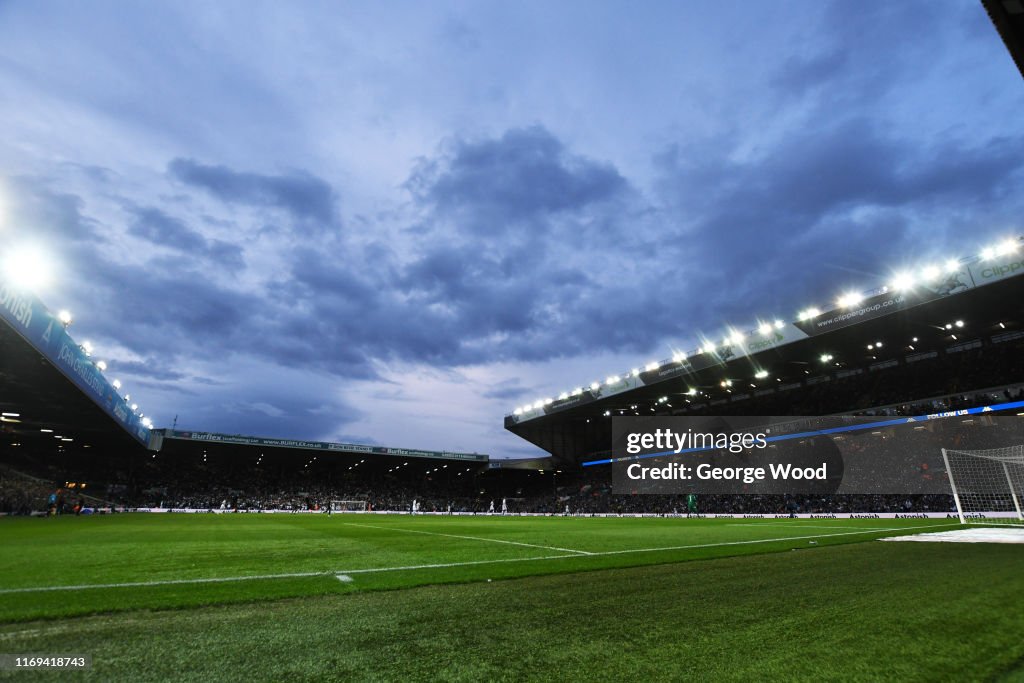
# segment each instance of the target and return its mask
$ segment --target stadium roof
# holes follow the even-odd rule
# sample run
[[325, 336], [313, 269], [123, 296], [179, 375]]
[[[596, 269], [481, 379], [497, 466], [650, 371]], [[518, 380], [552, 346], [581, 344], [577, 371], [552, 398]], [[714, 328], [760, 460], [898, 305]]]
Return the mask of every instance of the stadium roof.
[[983, 5], [1004, 43], [1022, 76], [1024, 76], [1024, 0], [982, 0]]
[[[961, 260], [936, 279], [922, 277], [926, 266], [918, 275], [916, 288], [907, 280], [900, 289], [889, 285], [865, 294], [862, 301], [853, 306], [826, 311], [814, 317], [765, 330], [766, 334], [757, 331], [682, 359], [664, 361], [633, 375], [614, 376], [594, 388], [588, 387], [505, 418], [505, 428], [563, 460], [610, 448], [609, 416], [682, 413], [691, 401], [713, 407], [775, 394], [799, 387], [809, 376], [843, 372], [852, 367], [882, 368], [897, 364], [900, 358], [969, 343], [981, 336], [999, 337], [1024, 334], [1024, 319], [1019, 302], [1024, 301], [1024, 260], [1019, 239], [1001, 249], [986, 250], [984, 256]], [[1009, 383], [1022, 378], [1006, 378]]]
[[453, 461], [474, 462], [487, 462], [489, 458], [486, 454], [428, 450], [305, 440], [275, 438], [190, 431], [158, 429], [154, 430], [151, 445], [156, 451], [173, 442], [184, 442], [203, 445], [218, 444], [264, 448], [276, 448], [358, 455], [366, 455], [423, 458]]
[[711, 336], [700, 335], [703, 340], [700, 347], [689, 352], [677, 351], [672, 358], [656, 362], [649, 362], [563, 392], [556, 398], [544, 398], [516, 409], [506, 419], [506, 425], [521, 423], [607, 397], [657, 385], [709, 369], [722, 369], [727, 375], [754, 376], [763, 370], [759, 365], [761, 357], [780, 353], [787, 347], [854, 325], [862, 325], [867, 321], [891, 317], [895, 313], [948, 297], [963, 297], [966, 292], [1024, 273], [1024, 238], [1017, 237], [983, 248], [977, 256], [960, 259], [950, 259], [943, 263], [923, 263], [915, 270], [895, 274], [889, 283], [867, 291], [840, 293], [831, 305], [805, 307], [791, 323], [775, 317], [759, 318], [751, 330], [744, 326], [731, 327]]

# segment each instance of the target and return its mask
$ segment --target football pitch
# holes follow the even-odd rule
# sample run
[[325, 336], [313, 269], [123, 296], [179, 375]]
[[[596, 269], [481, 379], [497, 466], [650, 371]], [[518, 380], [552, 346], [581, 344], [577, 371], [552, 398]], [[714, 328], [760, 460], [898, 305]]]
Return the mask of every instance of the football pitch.
[[805, 679], [1024, 680], [1024, 548], [1007, 544], [875, 543], [879, 537], [956, 528], [948, 520], [854, 520], [474, 517], [355, 515], [131, 515], [0, 520], [0, 653], [90, 654], [93, 668], [85, 672], [0, 671], [11, 680], [467, 680]]

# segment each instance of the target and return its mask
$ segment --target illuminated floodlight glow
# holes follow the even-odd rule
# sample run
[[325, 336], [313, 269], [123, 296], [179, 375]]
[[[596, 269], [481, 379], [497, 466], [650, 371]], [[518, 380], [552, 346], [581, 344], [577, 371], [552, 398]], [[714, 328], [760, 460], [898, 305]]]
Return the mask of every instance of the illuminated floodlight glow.
[[930, 265], [923, 268], [922, 273], [922, 279], [925, 281], [932, 281], [938, 278], [941, 274], [941, 270], [938, 266], [934, 265]]
[[66, 310], [62, 310], [57, 314], [58, 319], [65, 327], [69, 326], [73, 322], [73, 318], [70, 312]]
[[549, 398], [545, 398], [543, 402], [543, 405], [546, 406], [551, 404], [552, 402], [553, 404], [553, 399]]
[[113, 379], [112, 386], [116, 389], [120, 389], [122, 385], [121, 386], [121, 382], [117, 379]]
[[600, 388], [600, 384], [596, 381], [591, 383], [590, 388], [592, 391], [596, 391]]
[[847, 308], [858, 305], [863, 299], [863, 295], [857, 292], [848, 292], [837, 299], [838, 306], [842, 308]]
[[743, 334], [737, 331], [733, 331], [730, 335], [728, 339], [732, 344], [739, 345], [743, 342], [744, 338], [745, 338]]
[[960, 262], [955, 259], [949, 259], [945, 264], [945, 269], [947, 273], [954, 273], [960, 271]]
[[964, 322], [962, 320], [958, 320], [954, 323], [957, 328], [961, 328], [964, 326]]
[[876, 348], [882, 348], [883, 346], [883, 342], [879, 341], [878, 340], [875, 344]]
[[103, 361], [101, 360], [96, 363], [96, 366], [99, 370], [104, 371], [107, 369], [107, 364]]
[[2, 412], [4, 413], [0, 413], [0, 416], [5, 417], [11, 417], [15, 418], [20, 417], [20, 413], [8, 412]]
[[759, 370], [759, 371], [755, 373], [755, 378], [760, 379], [762, 379], [767, 378], [769, 373], [765, 370]]
[[1011, 254], [1017, 251], [1018, 247], [1017, 241], [1012, 239], [1007, 239], [1000, 243], [996, 248], [996, 255], [1003, 256]]
[[821, 362], [825, 363], [830, 362], [833, 358], [834, 357], [830, 354], [823, 354], [820, 358]]
[[584, 392], [582, 387], [577, 387], [571, 392], [571, 396], [575, 397], [580, 395]]
[[821, 315], [821, 312], [818, 308], [812, 307], [799, 312], [798, 317], [801, 322], [807, 320], [817, 317]]
[[689, 388], [687, 392], [687, 394], [691, 396], [695, 396], [698, 393], [696, 388]]
[[84, 351], [87, 356], [92, 354], [93, 347], [90, 341], [86, 340], [81, 345], [82, 350]]
[[50, 263], [41, 250], [31, 245], [23, 245], [11, 249], [4, 258], [0, 267], [3, 277], [13, 286], [21, 289], [34, 290], [50, 283], [51, 275]]
[[[907, 272], [902, 272], [897, 274], [896, 274], [891, 285], [894, 290], [901, 291], [912, 288], [914, 285], [914, 276]], [[859, 303], [859, 299], [853, 303]]]
[[981, 255], [982, 260], [990, 260], [995, 258], [997, 252], [995, 248], [989, 247], [982, 250]]
[[568, 392], [563, 392], [558, 396], [558, 400], [564, 400], [568, 398], [569, 396]]
[[538, 400], [532, 406], [534, 410], [541, 409], [543, 406], [543, 402], [542, 400]]
[[765, 322], [760, 324], [758, 328], [758, 332], [763, 335], [766, 336], [770, 335], [772, 331], [772, 327], [770, 323]]
[[518, 416], [522, 414], [523, 412], [522, 408], [516, 408], [513, 412], [514, 415]]
[[774, 326], [776, 330], [780, 330], [784, 328], [785, 324], [782, 320], [775, 320], [774, 322]]
[[138, 405], [134, 403], [130, 405], [132, 411], [136, 411], [138, 407]]
[[682, 352], [677, 352], [673, 354], [672, 360], [677, 363], [682, 363], [686, 361], [687, 357], [686, 353]]
[[645, 366], [645, 370], [649, 372], [657, 370], [659, 368], [659, 364], [655, 362], [650, 362]]
[[606, 386], [610, 386], [620, 382], [620, 378], [615, 375], [611, 375], [606, 380]]

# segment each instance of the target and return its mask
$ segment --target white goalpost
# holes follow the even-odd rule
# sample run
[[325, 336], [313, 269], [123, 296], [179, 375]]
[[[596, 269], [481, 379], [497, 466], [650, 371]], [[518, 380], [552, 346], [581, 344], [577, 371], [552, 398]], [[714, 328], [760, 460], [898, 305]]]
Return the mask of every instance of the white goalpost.
[[367, 509], [367, 500], [330, 500], [330, 512], [365, 512]]
[[1021, 503], [1024, 498], [1024, 444], [1010, 447], [984, 450], [962, 450], [942, 449], [943, 458], [959, 518], [961, 523], [1024, 525]]

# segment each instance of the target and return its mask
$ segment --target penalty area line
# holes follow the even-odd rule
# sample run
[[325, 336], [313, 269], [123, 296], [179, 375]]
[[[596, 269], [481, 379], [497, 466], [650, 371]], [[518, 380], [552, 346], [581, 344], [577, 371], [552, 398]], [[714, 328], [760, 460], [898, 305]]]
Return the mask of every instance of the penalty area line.
[[[114, 588], [149, 587], [175, 585], [233, 582], [331, 576], [420, 570], [521, 562], [559, 560], [573, 558], [579, 559], [614, 555], [759, 544], [764, 543], [798, 541], [814, 538], [825, 538], [837, 536], [862, 535], [895, 531], [906, 531], [907, 527], [899, 527], [777, 538], [748, 540], [663, 547], [591, 552], [587, 555], [567, 554], [533, 557], [509, 558], [389, 567], [271, 574], [258, 575], [116, 583], [51, 586], [0, 589], [0, 595], [7, 594]], [[918, 527], [914, 529], [959, 526], [959, 522]]]
[[452, 534], [385, 526], [349, 522], [345, 522], [344, 525], [390, 531], [420, 534], [485, 542], [500, 543], [567, 553], [575, 553], [581, 555], [591, 555], [591, 552], [573, 549], [549, 546], [499, 539]]

